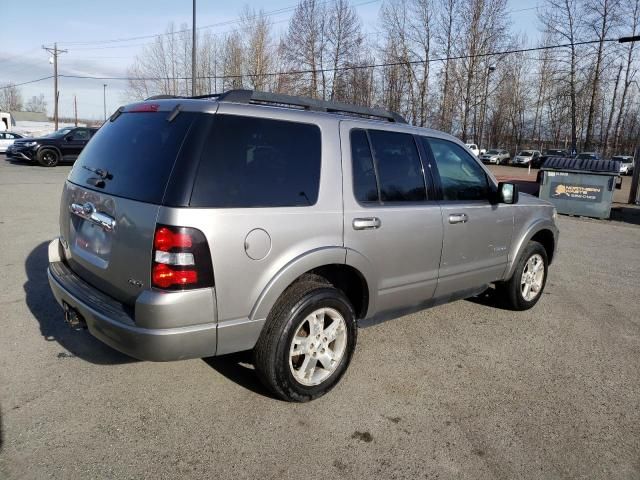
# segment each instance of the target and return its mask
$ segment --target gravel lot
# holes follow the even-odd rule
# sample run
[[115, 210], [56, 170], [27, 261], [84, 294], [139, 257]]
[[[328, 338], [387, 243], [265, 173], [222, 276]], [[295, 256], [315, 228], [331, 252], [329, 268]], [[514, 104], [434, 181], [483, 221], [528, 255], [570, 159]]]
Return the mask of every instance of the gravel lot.
[[0, 479], [183, 478], [469, 478], [570, 478], [625, 479], [640, 478], [640, 227], [626, 223], [561, 217], [561, 250], [551, 270], [546, 293], [534, 310], [517, 314], [494, 307], [486, 300], [462, 301], [362, 329], [352, 367], [334, 392], [310, 404], [296, 405], [274, 400], [260, 387], [244, 355], [160, 364], [135, 361], [106, 347], [85, 332], [73, 332], [66, 328], [46, 282], [47, 242], [57, 234], [60, 189], [69, 167], [50, 169], [8, 163], [0, 156], [0, 399], [3, 439], [0, 455]]

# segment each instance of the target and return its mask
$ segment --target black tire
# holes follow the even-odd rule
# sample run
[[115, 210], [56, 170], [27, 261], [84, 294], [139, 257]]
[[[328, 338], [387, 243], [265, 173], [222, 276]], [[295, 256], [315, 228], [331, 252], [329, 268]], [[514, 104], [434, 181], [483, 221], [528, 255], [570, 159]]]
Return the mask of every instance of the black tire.
[[[318, 277], [313, 276], [301, 279], [286, 290], [271, 311], [258, 341], [254, 349], [254, 362], [257, 374], [263, 384], [278, 397], [286, 401], [305, 402], [318, 398], [332, 389], [339, 381], [349, 365], [357, 340], [357, 325], [353, 308], [349, 301], [343, 293]], [[330, 308], [338, 311], [345, 321], [346, 331], [346, 346], [338, 365], [329, 376], [317, 385], [304, 385], [296, 379], [290, 366], [290, 349], [294, 336], [308, 315], [319, 308]]]
[[53, 167], [57, 165], [60, 161], [60, 157], [57, 151], [49, 148], [45, 148], [40, 150], [37, 154], [37, 160], [40, 165], [46, 167]]
[[[519, 259], [513, 274], [511, 278], [505, 282], [501, 282], [496, 285], [499, 295], [507, 307], [513, 310], [520, 311], [527, 310], [531, 308], [538, 302], [541, 297], [545, 287], [548, 273], [548, 259], [546, 251], [542, 245], [535, 241], [530, 241], [527, 245]], [[528, 300], [523, 296], [522, 287], [522, 281], [523, 273], [528, 261], [535, 255], [539, 255], [542, 259], [544, 268], [541, 287], [533, 299]]]

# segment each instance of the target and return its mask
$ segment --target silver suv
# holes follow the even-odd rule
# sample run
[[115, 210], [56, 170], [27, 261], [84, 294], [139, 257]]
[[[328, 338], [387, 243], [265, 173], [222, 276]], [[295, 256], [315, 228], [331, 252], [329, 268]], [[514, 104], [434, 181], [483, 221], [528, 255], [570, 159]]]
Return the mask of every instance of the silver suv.
[[54, 294], [72, 327], [87, 327], [94, 336], [118, 350], [139, 359], [161, 361], [206, 357], [253, 349], [257, 375], [279, 398], [307, 402], [329, 391], [345, 373], [356, 344], [357, 321], [385, 319], [479, 294], [493, 283], [506, 304], [517, 310], [529, 309], [540, 299], [559, 236], [552, 205], [518, 191], [516, 184], [499, 183], [457, 138], [437, 131], [407, 125], [399, 115], [390, 112], [288, 96], [248, 91], [232, 91], [209, 98], [154, 98], [118, 109], [95, 135], [72, 168], [61, 195], [60, 236], [50, 244], [48, 276]]

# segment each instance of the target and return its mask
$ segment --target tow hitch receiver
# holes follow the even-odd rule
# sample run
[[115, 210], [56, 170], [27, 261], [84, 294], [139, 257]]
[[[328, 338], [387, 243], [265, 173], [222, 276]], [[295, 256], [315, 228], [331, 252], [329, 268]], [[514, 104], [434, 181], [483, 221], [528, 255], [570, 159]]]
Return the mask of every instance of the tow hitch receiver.
[[72, 329], [77, 330], [82, 330], [87, 328], [86, 322], [80, 313], [75, 309], [69, 305], [65, 302], [63, 302], [63, 307], [64, 311], [65, 321]]

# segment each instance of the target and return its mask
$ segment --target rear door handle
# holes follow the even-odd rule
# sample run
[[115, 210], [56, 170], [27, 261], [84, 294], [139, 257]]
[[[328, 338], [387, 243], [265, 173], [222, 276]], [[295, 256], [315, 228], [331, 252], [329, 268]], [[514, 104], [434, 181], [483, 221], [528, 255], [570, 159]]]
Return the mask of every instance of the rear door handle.
[[458, 213], [460, 214], [453, 214], [449, 215], [449, 223], [452, 224], [465, 223], [469, 220], [467, 214], [463, 213]]
[[354, 230], [367, 230], [380, 228], [381, 224], [381, 220], [376, 217], [368, 217], [366, 218], [355, 218], [352, 223]]

